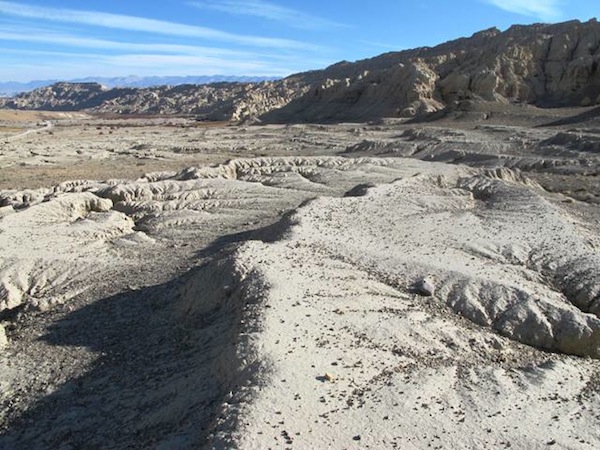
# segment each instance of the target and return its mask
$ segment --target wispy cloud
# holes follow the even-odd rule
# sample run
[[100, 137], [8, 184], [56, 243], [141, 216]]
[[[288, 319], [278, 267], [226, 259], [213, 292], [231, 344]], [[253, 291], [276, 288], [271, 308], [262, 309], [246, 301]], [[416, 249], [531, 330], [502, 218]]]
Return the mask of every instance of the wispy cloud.
[[208, 0], [204, 1], [196, 1], [188, 2], [189, 5], [199, 8], [213, 10], [236, 15], [251, 16], [284, 23], [285, 25], [297, 28], [315, 30], [327, 29], [344, 27], [347, 26], [338, 22], [317, 16], [262, 0]]
[[[310, 58], [291, 58], [285, 52], [255, 51], [177, 44], [147, 43], [116, 41], [54, 31], [42, 26], [19, 26], [15, 24], [6, 26], [0, 29], [0, 42], [22, 42], [36, 44], [36, 50], [5, 47], [2, 52], [2, 80], [16, 79], [24, 81], [43, 78], [54, 79], [70, 79], [91, 76], [122, 76], [147, 73], [166, 76], [200, 74], [205, 75], [228, 74], [252, 76], [284, 76], [303, 70], [303, 64], [309, 63], [314, 67], [322, 67], [326, 62]], [[73, 51], [56, 49], [63, 49], [73, 48]]]
[[139, 43], [93, 38], [72, 34], [58, 33], [41, 28], [13, 27], [0, 28], [0, 40], [6, 41], [29, 42], [42, 44], [91, 49], [142, 52], [158, 52], [188, 55], [201, 55], [228, 58], [242, 58], [277, 57], [277, 54], [261, 53], [239, 50], [226, 49], [217, 47], [197, 46], [177, 44], [147, 43]]
[[0, 13], [12, 16], [31, 19], [40, 19], [46, 21], [81, 24], [90, 26], [167, 35], [191, 37], [206, 39], [246, 46], [286, 49], [307, 49], [312, 47], [305, 43], [288, 39], [268, 38], [257, 36], [234, 34], [211, 28], [184, 24], [141, 17], [100, 12], [59, 8], [50, 8], [19, 4], [14, 2], [0, 1]]
[[[72, 47], [83, 51], [63, 52], [39, 50], [33, 51], [21, 50], [3, 50], [3, 59], [7, 64], [3, 69], [3, 78], [23, 78], [15, 74], [22, 70], [33, 71], [35, 77], [40, 77], [42, 72], [51, 78], [74, 78], [67, 73], [75, 73], [81, 76], [99, 75], [98, 70], [108, 76], [136, 74], [150, 72], [154, 75], [171, 75], [194, 74], [210, 75], [221, 74], [285, 76], [300, 70], [296, 61], [278, 54], [265, 54], [207, 47], [198, 47], [182, 45], [129, 43], [52, 33], [19, 33], [0, 31], [0, 41], [16, 41], [46, 44], [52, 47]], [[104, 50], [117, 51], [117, 54], [107, 54]], [[56, 64], [57, 58], [61, 59], [60, 64]], [[320, 64], [315, 62], [315, 68]], [[95, 73], [90, 73], [91, 68]]]
[[[200, 56], [166, 55], [158, 54], [122, 54], [124, 55], [107, 56], [103, 57], [104, 63], [119, 67], [134, 67], [138, 69], [139, 73], [143, 73], [148, 69], [154, 69], [157, 67], [177, 67], [175, 74], [188, 73], [197, 73], [198, 69], [202, 67], [203, 73], [212, 74], [216, 74], [229, 73], [233, 70], [252, 75], [263, 75], [275, 68], [260, 61], [241, 61], [233, 59], [225, 59]], [[278, 72], [282, 69], [274, 69]], [[277, 73], [273, 75], [281, 75], [281, 73]]]
[[542, 20], [549, 21], [559, 19], [563, 15], [561, 7], [563, 2], [560, 0], [484, 0], [485, 2], [504, 10], [507, 11], [530, 17], [535, 17]]
[[[126, 53], [115, 55], [88, 53], [49, 52], [37, 51], [6, 52], [2, 58], [8, 65], [2, 69], [2, 81], [14, 80], [29, 81], [36, 79], [70, 79], [94, 76], [123, 76], [145, 74], [156, 76], [205, 75], [224, 75], [231, 74], [251, 76], [286, 76], [298, 70], [297, 67], [280, 64], [273, 64], [260, 60], [241, 60], [233, 58], [225, 59], [202, 56]], [[23, 77], [23, 71], [30, 72], [31, 76]], [[101, 72], [95, 69], [90, 73], [90, 68], [102, 68]], [[56, 59], [60, 57], [60, 64], [56, 64]]]

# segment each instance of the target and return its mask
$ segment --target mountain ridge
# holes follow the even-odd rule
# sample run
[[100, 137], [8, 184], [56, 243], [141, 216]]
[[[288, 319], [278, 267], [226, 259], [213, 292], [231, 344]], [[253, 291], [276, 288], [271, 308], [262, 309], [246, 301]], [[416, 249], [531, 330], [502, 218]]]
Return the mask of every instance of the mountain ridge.
[[492, 102], [500, 104], [529, 104], [542, 107], [575, 106], [590, 106], [600, 103], [600, 25], [595, 18], [587, 22], [573, 21], [551, 24], [515, 25], [504, 31], [492, 28], [432, 47], [423, 47], [384, 54], [354, 62], [342, 61], [325, 68], [291, 75], [281, 80], [252, 83], [221, 83], [198, 86], [194, 85], [164, 86], [137, 89], [133, 88], [100, 89], [100, 85], [70, 84], [62, 83], [0, 101], [0, 106], [19, 109], [84, 110], [101, 113], [172, 114], [195, 114], [207, 120], [257, 120], [270, 123], [360, 121], [389, 117], [408, 117], [421, 116], [455, 108], [466, 102]]
[[53, 79], [41, 80], [34, 80], [27, 82], [10, 81], [0, 82], [0, 97], [4, 96], [8, 97], [27, 92], [40, 88], [50, 86], [57, 83], [98, 83], [110, 88], [120, 88], [129, 87], [144, 88], [156, 86], [167, 85], [195, 84], [199, 85], [223, 82], [255, 82], [276, 80], [281, 77], [259, 76], [230, 76], [226, 75], [172, 76], [142, 76], [130, 75], [119, 77], [91, 77], [76, 78], [68, 80]]

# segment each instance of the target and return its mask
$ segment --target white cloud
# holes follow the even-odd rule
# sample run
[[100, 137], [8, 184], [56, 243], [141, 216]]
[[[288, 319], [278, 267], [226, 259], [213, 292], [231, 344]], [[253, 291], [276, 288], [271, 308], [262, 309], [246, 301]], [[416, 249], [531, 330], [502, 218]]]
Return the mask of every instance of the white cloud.
[[[279, 65], [267, 63], [261, 60], [246, 60], [218, 58], [202, 56], [152, 54], [138, 54], [134, 53], [114, 55], [87, 53], [50, 52], [38, 51], [17, 51], [4, 54], [3, 59], [7, 64], [2, 73], [2, 81], [17, 80], [25, 82], [37, 79], [70, 79], [92, 77], [109, 77], [148, 74], [157, 76], [208, 75], [280, 76], [286, 76], [297, 71], [297, 67], [285, 65], [285, 61]], [[58, 57], [61, 64], [55, 64]], [[30, 75], [24, 76], [24, 72]]]
[[[211, 75], [284, 76], [303, 70], [305, 63], [317, 68], [331, 62], [308, 58], [298, 58], [277, 52], [257, 52], [190, 45], [142, 43], [106, 40], [65, 33], [58, 33], [42, 27], [30, 27], [6, 26], [0, 30], [0, 41], [28, 42], [42, 45], [33, 50], [3, 48], [3, 60], [2, 81], [13, 79], [23, 81], [35, 79], [63, 79], [84, 78], [90, 76], [125, 76], [133, 74], [150, 74], [158, 76], [191, 75]], [[62, 48], [74, 48], [73, 52], [56, 50]]]
[[234, 34], [211, 28], [133, 16], [91, 11], [43, 7], [24, 5], [12, 2], [0, 1], [0, 13], [25, 18], [46, 20], [44, 21], [82, 24], [91, 26], [168, 35], [191, 37], [208, 39], [240, 45], [284, 49], [307, 49], [317, 47], [293, 40]]
[[335, 21], [308, 14], [298, 10], [282, 6], [262, 0], [207, 0], [203, 1], [198, 1], [188, 2], [188, 4], [197, 8], [215, 10], [230, 14], [251, 16], [281, 22], [292, 27], [304, 29], [326, 29], [344, 27], [346, 26]]
[[546, 21], [553, 21], [561, 18], [563, 14], [561, 8], [562, 0], [484, 0], [485, 2], [504, 10], [507, 11], [530, 17], [534, 17]]
[[188, 55], [196, 55], [215, 56], [231, 58], [274, 58], [279, 55], [234, 50], [215, 47], [198, 46], [174, 44], [148, 43], [137, 43], [93, 38], [70, 34], [57, 33], [38, 28], [3, 27], [0, 31], [0, 40], [7, 41], [30, 42], [80, 48], [126, 51], [143, 52], [158, 52]]
[[153, 69], [153, 74], [156, 68], [161, 67], [168, 68], [173, 67], [177, 67], [176, 74], [199, 73], [205, 73], [210, 75], [236, 72], [253, 75], [264, 75], [272, 68], [259, 61], [241, 61], [233, 59], [225, 59], [202, 56], [173, 55], [151, 54], [122, 54], [124, 55], [107, 56], [103, 57], [104, 63], [119, 67], [135, 68], [137, 73], [144, 73], [149, 69]]
[[[154, 75], [178, 75], [195, 74], [210, 75], [215, 74], [257, 76], [286, 76], [299, 70], [295, 61], [274, 55], [273, 57], [258, 57], [251, 53], [228, 51], [219, 52], [218, 49], [186, 48], [184, 53], [175, 53], [169, 54], [144, 52], [156, 46], [93, 40], [88, 41], [62, 36], [21, 36], [23, 41], [65, 44], [90, 49], [118, 48], [130, 52], [113, 55], [87, 52], [76, 53], [49, 51], [26, 51], [22, 50], [4, 51], [4, 60], [7, 65], [3, 70], [3, 78], [22, 78], [13, 74], [25, 68], [35, 73], [35, 77], [39, 77], [40, 71], [31, 69], [43, 66], [46, 73], [52, 73], [51, 78], [73, 78], [75, 75], [66, 75], [72, 71], [80, 76], [106, 76], [138, 74], [150, 72]], [[0, 32], [0, 41], [6, 39], [13, 40], [15, 36], [4, 32]], [[58, 57], [61, 64], [55, 64]], [[160, 45], [155, 51], [161, 51]], [[140, 50], [144, 53], [134, 53]]]
[[[172, 75], [209, 75], [213, 74], [259, 76], [284, 76], [313, 67], [319, 67], [332, 62], [320, 60], [318, 56], [326, 47], [290, 40], [230, 33], [214, 29], [140, 17], [100, 12], [26, 5], [11, 1], [0, 1], [0, 45], [3, 49], [1, 78], [22, 80], [43, 78], [70, 79], [91, 76], [125, 76], [133, 74]], [[108, 37], [102, 28], [118, 30], [117, 37]], [[174, 37], [188, 38], [179, 43]], [[26, 47], [10, 43], [27, 43]]]

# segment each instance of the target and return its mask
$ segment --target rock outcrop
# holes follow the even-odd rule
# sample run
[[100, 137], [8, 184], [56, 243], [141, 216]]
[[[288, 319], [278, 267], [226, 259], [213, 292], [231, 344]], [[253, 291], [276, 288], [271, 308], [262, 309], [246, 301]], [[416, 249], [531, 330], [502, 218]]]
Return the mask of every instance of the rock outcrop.
[[0, 107], [25, 109], [74, 110], [88, 109], [95, 112], [138, 114], [195, 114], [207, 120], [243, 120], [259, 118], [262, 122], [301, 122], [367, 120], [384, 117], [412, 117], [455, 107], [466, 101], [480, 101], [502, 103], [526, 103], [543, 107], [566, 106], [588, 106], [600, 103], [600, 24], [594, 19], [584, 23], [576, 21], [555, 24], [537, 24], [526, 26], [514, 26], [503, 32], [493, 28], [431, 48], [427, 47], [386, 54], [352, 63], [340, 62], [325, 69], [293, 75], [283, 80], [254, 83], [219, 83], [208, 85], [165, 86], [141, 89], [126, 88], [106, 89], [95, 83], [72, 84], [60, 83], [9, 99], [0, 99]]
[[574, 21], [551, 25], [514, 26], [503, 32], [495, 28], [476, 33], [472, 37], [455, 40], [432, 48], [423, 48], [386, 54], [354, 63], [340, 63], [310, 75], [311, 88], [308, 94], [291, 102], [283, 109], [271, 111], [264, 119], [270, 121], [281, 122], [304, 119], [308, 121], [347, 120], [362, 120], [380, 117], [408, 117], [454, 107], [465, 101], [480, 101], [504, 103], [526, 103], [544, 107], [563, 106], [587, 106], [600, 103], [600, 80], [598, 68], [600, 61], [600, 25], [595, 19], [584, 23]]

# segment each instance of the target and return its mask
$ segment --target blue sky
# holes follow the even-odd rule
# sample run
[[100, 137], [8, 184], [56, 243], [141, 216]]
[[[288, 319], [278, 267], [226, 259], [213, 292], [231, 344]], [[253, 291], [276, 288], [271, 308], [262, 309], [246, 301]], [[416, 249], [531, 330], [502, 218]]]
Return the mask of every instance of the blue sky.
[[596, 0], [395, 0], [297, 1], [275, 0], [77, 0], [40, 0], [0, 1], [0, 81], [29, 81], [39, 79], [70, 79], [89, 76], [148, 76], [209, 75], [284, 76], [297, 72], [321, 68], [341, 60], [357, 60], [386, 52], [436, 44], [494, 26], [504, 30], [512, 24], [563, 21], [573, 19], [587, 20], [600, 15], [600, 2]]

